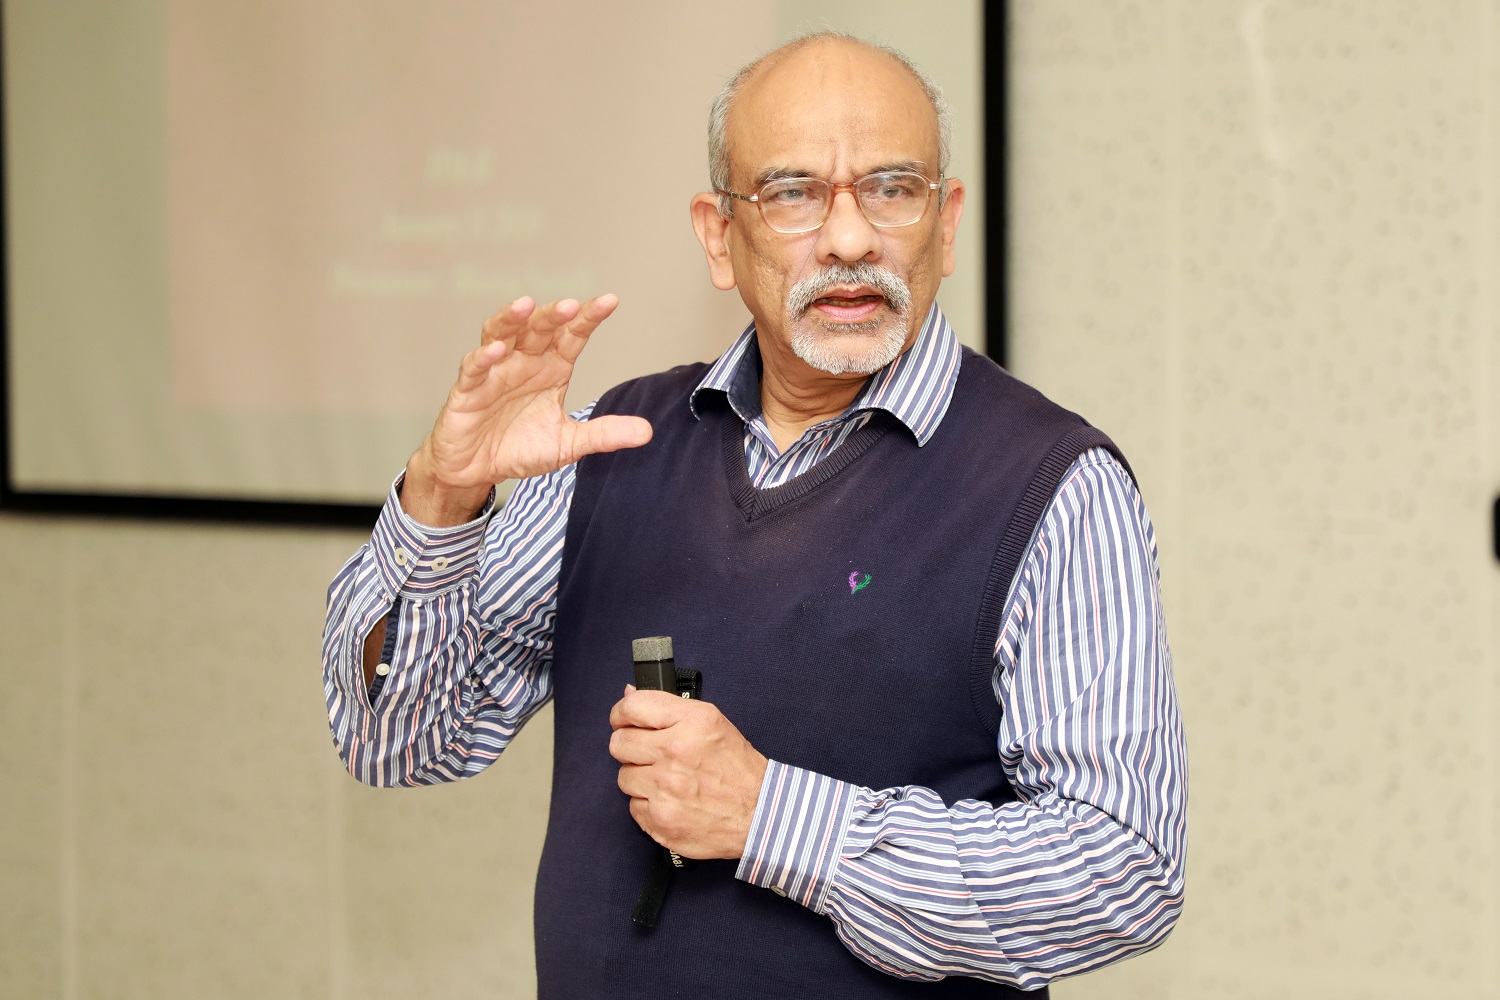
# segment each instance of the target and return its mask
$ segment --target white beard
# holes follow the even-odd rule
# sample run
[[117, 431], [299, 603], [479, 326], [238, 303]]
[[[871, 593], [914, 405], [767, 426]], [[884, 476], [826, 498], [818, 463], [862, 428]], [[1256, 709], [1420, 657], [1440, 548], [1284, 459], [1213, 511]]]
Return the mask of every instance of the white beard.
[[900, 315], [872, 323], [849, 325], [825, 325], [807, 316], [792, 325], [791, 346], [795, 355], [813, 368], [835, 376], [850, 373], [869, 374], [879, 370], [897, 358], [905, 347], [906, 333]]
[[[813, 368], [835, 375], [850, 373], [870, 374], [882, 368], [899, 356], [905, 346], [907, 319], [911, 304], [911, 290], [898, 275], [866, 262], [848, 264], [840, 262], [825, 267], [794, 285], [787, 294], [787, 315], [793, 353]], [[867, 285], [884, 295], [888, 316], [856, 324], [839, 324], [822, 321], [812, 309], [816, 300], [839, 284]]]

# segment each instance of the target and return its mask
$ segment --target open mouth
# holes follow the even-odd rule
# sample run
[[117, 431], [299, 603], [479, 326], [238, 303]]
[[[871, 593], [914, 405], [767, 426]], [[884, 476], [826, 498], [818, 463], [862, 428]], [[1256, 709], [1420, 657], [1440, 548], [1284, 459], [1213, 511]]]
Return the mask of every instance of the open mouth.
[[812, 305], [824, 319], [840, 323], [857, 323], [870, 319], [886, 302], [885, 297], [877, 292], [862, 291], [857, 293], [835, 292], [815, 299]]

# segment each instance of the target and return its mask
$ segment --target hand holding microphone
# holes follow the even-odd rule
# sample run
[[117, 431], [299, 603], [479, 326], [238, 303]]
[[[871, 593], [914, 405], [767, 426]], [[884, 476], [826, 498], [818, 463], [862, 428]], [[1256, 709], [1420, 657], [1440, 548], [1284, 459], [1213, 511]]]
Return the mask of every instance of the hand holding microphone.
[[631, 797], [630, 810], [639, 825], [658, 842], [681, 855], [692, 858], [739, 858], [743, 853], [767, 762], [711, 702], [681, 698], [672, 692], [628, 689], [611, 711], [610, 754], [621, 763], [618, 787]]
[[[637, 682], [611, 710], [610, 754], [621, 763], [617, 785], [630, 797], [630, 813], [642, 830], [667, 849], [687, 859], [738, 858], [743, 854], [767, 762], [712, 703], [677, 695], [677, 675], [669, 637], [636, 640]], [[660, 688], [643, 691], [642, 681]]]

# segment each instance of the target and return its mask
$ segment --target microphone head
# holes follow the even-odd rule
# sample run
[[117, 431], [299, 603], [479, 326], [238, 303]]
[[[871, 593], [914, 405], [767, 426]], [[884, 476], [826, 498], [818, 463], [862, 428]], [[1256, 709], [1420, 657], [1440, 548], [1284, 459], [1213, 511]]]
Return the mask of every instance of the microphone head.
[[647, 662], [673, 660], [673, 644], [670, 636], [656, 636], [636, 639], [632, 640], [633, 656], [634, 662]]

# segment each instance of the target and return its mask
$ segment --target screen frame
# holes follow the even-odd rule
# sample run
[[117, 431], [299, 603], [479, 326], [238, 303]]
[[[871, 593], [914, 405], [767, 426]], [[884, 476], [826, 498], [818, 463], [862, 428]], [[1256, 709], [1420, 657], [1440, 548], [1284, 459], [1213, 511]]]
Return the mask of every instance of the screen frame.
[[[10, 274], [6, 172], [6, 112], [3, 73], [4, 46], [3, 22], [0, 18], [0, 511], [66, 516], [164, 521], [350, 527], [371, 527], [379, 515], [379, 505], [334, 503], [166, 493], [50, 492], [18, 489], [15, 484], [13, 461], [13, 371], [10, 341]], [[1006, 132], [1007, 104], [1005, 4], [981, 4], [983, 46], [981, 63], [983, 182], [991, 196], [986, 198], [983, 279], [984, 310], [986, 317], [985, 348], [988, 356], [1004, 367], [1006, 360], [1006, 267], [1008, 178]]]

